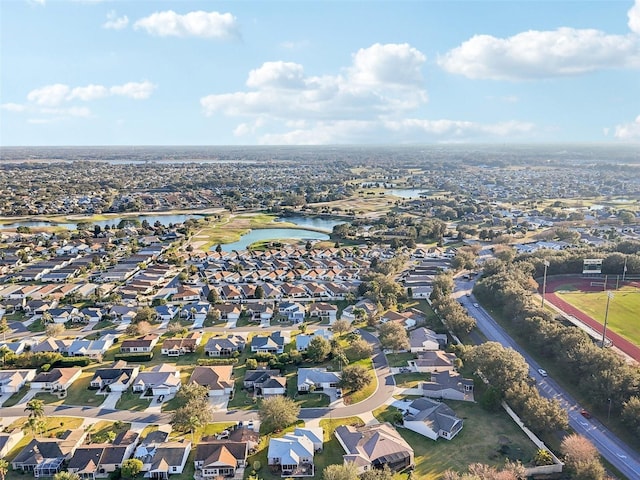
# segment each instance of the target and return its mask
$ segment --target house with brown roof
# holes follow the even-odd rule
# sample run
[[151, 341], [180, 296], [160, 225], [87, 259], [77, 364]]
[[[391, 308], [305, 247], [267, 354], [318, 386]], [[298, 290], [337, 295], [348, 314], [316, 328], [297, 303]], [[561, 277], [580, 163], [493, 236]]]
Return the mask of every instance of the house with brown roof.
[[222, 477], [235, 477], [237, 468], [242, 468], [246, 466], [246, 460], [248, 453], [248, 444], [245, 442], [234, 442], [227, 439], [223, 440], [203, 439], [197, 446], [194, 461], [196, 471], [195, 477], [204, 480], [216, 480]]
[[71, 367], [69, 368], [55, 368], [47, 372], [42, 372], [36, 375], [32, 380], [30, 388], [33, 390], [40, 390], [48, 392], [66, 392], [70, 385], [81, 376], [83, 370], [79, 367]]
[[368, 425], [360, 427], [348, 426], [340, 426], [335, 429], [334, 434], [345, 452], [343, 456], [344, 462], [353, 462], [357, 467], [360, 473], [370, 469], [382, 468], [386, 465], [394, 472], [399, 472], [414, 465], [414, 452], [412, 448], [390, 423], [383, 423], [382, 424]]
[[309, 316], [313, 318], [319, 318], [324, 321], [324, 320], [329, 321], [330, 324], [334, 323], [337, 318], [338, 308], [336, 305], [331, 304], [323, 302], [318, 302], [310, 305], [309, 308]]
[[200, 300], [200, 290], [196, 288], [181, 286], [179, 286], [176, 293], [172, 295], [172, 300], [177, 302], [188, 301], [196, 301]]
[[192, 332], [183, 338], [174, 338], [166, 339], [162, 344], [161, 349], [161, 353], [170, 357], [175, 357], [195, 352], [200, 344], [202, 339], [202, 334], [199, 332]]
[[122, 341], [120, 348], [120, 353], [146, 353], [151, 352], [158, 342], [160, 337], [156, 334], [151, 333], [134, 339], [130, 339]]
[[207, 388], [209, 396], [217, 396], [230, 395], [233, 391], [234, 384], [233, 377], [233, 365], [216, 365], [214, 366], [196, 366], [191, 376], [189, 383], [194, 383]]

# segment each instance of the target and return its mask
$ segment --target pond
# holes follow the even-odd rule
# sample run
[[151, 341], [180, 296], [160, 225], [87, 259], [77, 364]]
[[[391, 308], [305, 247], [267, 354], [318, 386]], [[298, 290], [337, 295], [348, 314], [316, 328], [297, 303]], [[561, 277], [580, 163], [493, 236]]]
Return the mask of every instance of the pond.
[[345, 221], [333, 218], [321, 217], [292, 216], [291, 216], [281, 217], [276, 220], [279, 222], [284, 222], [293, 223], [299, 226], [304, 227], [326, 230], [328, 232], [332, 232], [334, 226], [346, 223]]
[[[240, 240], [235, 242], [221, 245], [223, 250], [228, 252], [235, 250], [246, 250], [248, 246], [256, 242], [270, 240], [329, 240], [329, 235], [311, 230], [284, 228], [269, 228], [267, 229], [260, 229], [252, 230], [247, 234], [242, 236]], [[216, 249], [215, 246], [211, 248]]]
[[391, 195], [407, 199], [414, 199], [422, 197], [420, 196], [425, 196], [430, 193], [424, 189], [384, 189], [385, 195]]
[[[123, 219], [128, 219], [137, 220], [141, 222], [146, 219], [152, 226], [157, 220], [164, 225], [181, 223], [191, 218], [199, 219], [204, 217], [204, 215], [192, 214], [169, 214], [165, 215], [154, 214], [150, 215], [146, 215], [119, 217], [114, 217], [107, 220], [103, 220], [94, 222], [89, 222], [93, 225], [98, 225], [104, 228], [106, 225], [115, 226]], [[72, 230], [76, 229], [78, 223], [84, 220], [77, 220], [77, 223], [61, 223], [41, 221], [32, 221], [26, 220], [5, 224], [0, 224], [0, 229], [16, 228], [22, 226], [33, 228], [58, 226]]]

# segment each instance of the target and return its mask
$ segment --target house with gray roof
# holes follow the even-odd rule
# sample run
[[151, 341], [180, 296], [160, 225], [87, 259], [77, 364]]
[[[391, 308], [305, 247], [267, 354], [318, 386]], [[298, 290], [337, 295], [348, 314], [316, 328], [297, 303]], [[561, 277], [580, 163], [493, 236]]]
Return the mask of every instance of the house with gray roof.
[[244, 388], [253, 392], [255, 396], [264, 397], [275, 395], [286, 395], [286, 378], [282, 376], [279, 370], [262, 368], [246, 371], [243, 384]]
[[447, 343], [447, 334], [438, 334], [432, 330], [424, 327], [420, 327], [411, 331], [409, 334], [410, 352], [418, 352], [438, 350], [445, 347]]
[[67, 352], [68, 356], [86, 356], [92, 358], [101, 358], [104, 353], [112, 346], [116, 337], [110, 334], [107, 334], [96, 340], [79, 339], [72, 342], [67, 348]]
[[403, 423], [404, 427], [433, 440], [440, 438], [444, 438], [450, 440], [456, 436], [463, 428], [463, 420], [457, 417], [452, 409], [445, 404], [426, 398], [420, 398], [415, 400], [408, 406], [406, 415]]
[[245, 339], [239, 335], [229, 335], [225, 337], [210, 337], [204, 348], [205, 355], [211, 357], [224, 357], [232, 355], [235, 352], [241, 352], [244, 350], [246, 343]]
[[16, 393], [28, 382], [32, 381], [36, 375], [36, 369], [17, 369], [15, 370], [0, 370], [0, 394], [11, 393]]
[[134, 450], [138, 436], [135, 432], [129, 431], [119, 435], [111, 444], [99, 444], [83, 445], [77, 448], [74, 453], [67, 466], [67, 470], [71, 473], [75, 473], [83, 480], [93, 480], [99, 478], [107, 478], [121, 466], [124, 461], [130, 458]]
[[165, 395], [174, 394], [180, 389], [181, 385], [180, 373], [174, 365], [164, 364], [160, 364], [148, 370], [139, 373], [136, 378], [132, 386], [133, 393], [141, 393], [151, 389], [153, 395]]
[[187, 441], [182, 441], [166, 442], [167, 433], [158, 431], [160, 435], [148, 435], [138, 447], [134, 453], [134, 457], [142, 461], [143, 465], [142, 472], [145, 472], [144, 477], [160, 480], [167, 480], [170, 475], [183, 473], [191, 447], [191, 442]]
[[314, 458], [315, 449], [313, 440], [307, 437], [305, 430], [298, 433], [287, 434], [280, 438], [270, 438], [267, 455], [268, 461], [268, 465], [279, 469], [282, 477], [313, 477], [315, 473]]
[[431, 381], [422, 383], [421, 387], [423, 396], [432, 398], [457, 400], [466, 401], [474, 401], [473, 388], [474, 390], [474, 383], [473, 379], [468, 379], [463, 377], [458, 373], [447, 370], [440, 372], [431, 372]]
[[11, 463], [13, 470], [20, 470], [24, 472], [33, 472], [34, 477], [51, 477], [61, 470], [64, 462], [71, 458], [76, 449], [82, 442], [87, 433], [82, 429], [66, 430], [59, 438], [34, 438], [21, 450]]
[[295, 339], [296, 343], [296, 349], [299, 351], [306, 351], [311, 341], [314, 337], [321, 337], [328, 341], [333, 338], [333, 332], [327, 329], [319, 329], [310, 334], [301, 334], [297, 335]]
[[128, 366], [126, 361], [117, 361], [110, 367], [97, 369], [94, 374], [90, 382], [90, 388], [95, 389], [102, 389], [107, 388], [112, 392], [124, 392], [133, 381], [139, 372], [139, 366]]
[[252, 338], [251, 347], [251, 351], [255, 353], [267, 353], [280, 354], [284, 352], [285, 345], [289, 340], [287, 332], [277, 331], [268, 336], [257, 335]]
[[439, 350], [437, 351], [427, 351], [418, 353], [418, 358], [414, 360], [409, 360], [408, 364], [411, 369], [418, 372], [441, 372], [446, 370], [451, 371], [455, 371], [455, 361], [457, 357], [454, 353], [449, 353]]
[[340, 373], [327, 371], [326, 368], [299, 368], [297, 376], [297, 388], [299, 392], [308, 392], [312, 390], [321, 390], [327, 388], [333, 388], [337, 387], [341, 379]]
[[390, 423], [383, 423], [382, 424], [368, 425], [360, 427], [349, 426], [340, 426], [335, 429], [334, 434], [345, 452], [343, 456], [344, 462], [352, 462], [357, 466], [359, 473], [374, 468], [382, 468], [386, 465], [394, 472], [402, 471], [414, 465], [414, 452], [412, 448]]

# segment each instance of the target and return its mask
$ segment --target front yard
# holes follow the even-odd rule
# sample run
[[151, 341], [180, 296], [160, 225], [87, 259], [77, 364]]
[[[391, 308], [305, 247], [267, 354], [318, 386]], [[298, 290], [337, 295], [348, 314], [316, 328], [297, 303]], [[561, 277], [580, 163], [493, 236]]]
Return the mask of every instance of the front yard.
[[[475, 403], [454, 401], [445, 402], [456, 412], [457, 416], [464, 419], [464, 428], [452, 441], [441, 439], [433, 441], [404, 428], [397, 428], [401, 435], [414, 448], [416, 465], [414, 478], [430, 480], [438, 479], [447, 470], [466, 471], [469, 464], [478, 462], [491, 465], [502, 466], [507, 459], [513, 461], [519, 460], [524, 464], [530, 462], [535, 455], [537, 449], [503, 410], [494, 413], [488, 412]], [[381, 421], [391, 421], [397, 409], [390, 406], [384, 406], [374, 411], [374, 415]]]
[[411, 352], [407, 352], [403, 353], [397, 353], [387, 354], [386, 357], [390, 367], [407, 367], [407, 363], [409, 360], [413, 360], [417, 358], [416, 354]]

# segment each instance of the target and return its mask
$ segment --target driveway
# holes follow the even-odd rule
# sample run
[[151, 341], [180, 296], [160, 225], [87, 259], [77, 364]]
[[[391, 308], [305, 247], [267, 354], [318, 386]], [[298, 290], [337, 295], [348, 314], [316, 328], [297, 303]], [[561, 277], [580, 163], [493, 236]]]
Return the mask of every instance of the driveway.
[[225, 410], [226, 411], [229, 400], [229, 396], [225, 395], [220, 396], [210, 396], [208, 399], [210, 404], [215, 411], [221, 411]]
[[101, 405], [100, 404], [100, 408], [112, 409], [116, 410], [116, 405], [121, 396], [122, 392], [111, 392], [106, 395], [105, 399]]

